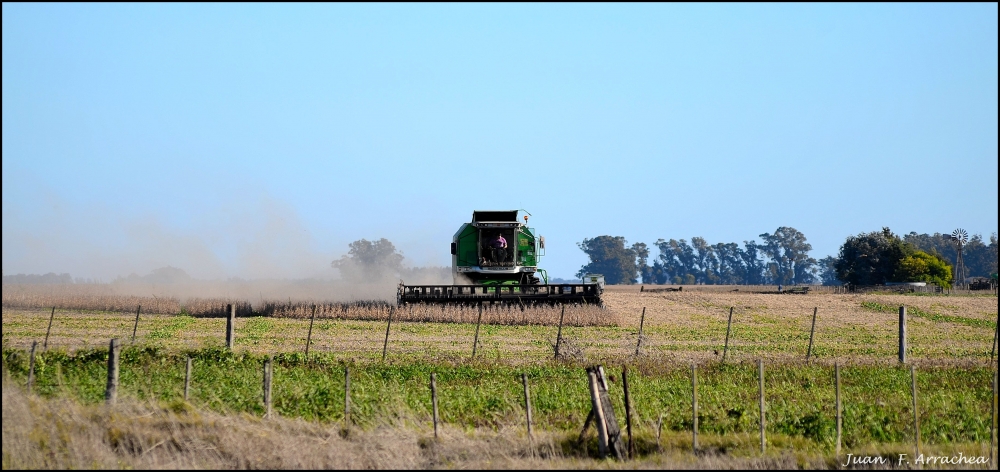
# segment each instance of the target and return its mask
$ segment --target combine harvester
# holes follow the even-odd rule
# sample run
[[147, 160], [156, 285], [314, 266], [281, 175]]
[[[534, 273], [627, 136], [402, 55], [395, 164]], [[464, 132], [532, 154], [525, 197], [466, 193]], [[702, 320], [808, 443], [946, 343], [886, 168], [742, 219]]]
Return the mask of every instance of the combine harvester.
[[527, 227], [529, 214], [523, 215], [524, 223], [518, 221], [518, 210], [505, 211], [473, 211], [472, 222], [462, 224], [454, 236], [451, 244], [453, 285], [405, 285], [402, 281], [398, 287], [397, 306], [414, 303], [465, 305], [480, 304], [508, 304], [524, 306], [538, 304], [595, 304], [603, 307], [601, 296], [604, 286], [603, 276], [591, 274], [584, 278], [588, 283], [570, 284], [548, 284], [546, 271], [538, 268], [538, 258], [545, 254], [544, 238], [536, 235], [535, 229]]

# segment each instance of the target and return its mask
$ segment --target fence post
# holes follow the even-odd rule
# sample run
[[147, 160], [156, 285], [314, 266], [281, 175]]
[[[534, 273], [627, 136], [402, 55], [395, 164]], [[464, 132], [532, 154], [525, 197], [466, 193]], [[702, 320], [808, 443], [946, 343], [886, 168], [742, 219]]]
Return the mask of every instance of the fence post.
[[898, 357], [900, 363], [905, 364], [906, 362], [906, 306], [899, 306], [899, 312]]
[[386, 330], [384, 343], [382, 357], [382, 362], [384, 363], [386, 356], [387, 350], [387, 346], [390, 330], [392, 318], [394, 311], [395, 307], [390, 307], [388, 315], [387, 327]]
[[835, 398], [836, 420], [836, 458], [838, 465], [841, 450], [842, 432], [842, 414], [840, 372], [839, 362], [835, 362]]
[[226, 309], [227, 311], [226, 339], [226, 345], [227, 349], [232, 350], [234, 343], [234, 335], [235, 313], [235, 306], [232, 304], [228, 304]]
[[645, 312], [647, 307], [643, 307], [640, 324], [640, 326], [637, 343], [635, 354], [635, 356], [639, 356], [641, 343], [643, 334], [644, 320]]
[[135, 319], [133, 331], [131, 339], [130, 344], [134, 344], [137, 330], [137, 326], [139, 321], [141, 308], [141, 304], [137, 306], [136, 317]]
[[1000, 324], [999, 322], [995, 328], [994, 340], [993, 341], [990, 360], [992, 362], [995, 356], [998, 343], [998, 335], [1000, 335]]
[[758, 359], [759, 383], [759, 401], [760, 423], [760, 446], [762, 455], [765, 451], [766, 447], [766, 438], [765, 434], [766, 422], [765, 410], [764, 385], [763, 364], [762, 359]]
[[996, 453], [995, 453], [997, 445], [997, 420], [998, 398], [998, 386], [997, 371], [994, 372], [992, 387], [991, 416], [991, 442], [990, 451], [991, 455], [990, 462], [992, 467], [996, 468]]
[[43, 346], [43, 351], [47, 351], [47, 345], [52, 325], [53, 324], [55, 307], [53, 306], [51, 313], [45, 338]]
[[316, 306], [314, 303], [312, 306], [312, 313], [309, 326], [307, 337], [307, 341], [305, 349], [305, 357], [307, 361], [308, 359], [309, 352], [311, 341], [311, 334], [313, 329], [313, 325], [315, 320], [316, 310]]
[[917, 404], [917, 396], [916, 383], [915, 366], [911, 366], [911, 393], [913, 405], [913, 421], [915, 437], [914, 436], [915, 445], [915, 457], [919, 457], [920, 453], [920, 437], [919, 422]]
[[633, 460], [635, 456], [635, 450], [632, 431], [632, 411], [628, 380], [628, 373], [627, 366], [623, 364], [622, 371], [622, 377], [624, 393], [625, 412], [626, 418], [626, 424], [628, 436], [628, 457]]
[[726, 335], [723, 356], [722, 361], [725, 362], [727, 354], [728, 349], [728, 345], [730, 334], [734, 307], [730, 307], [730, 311], [727, 326], [727, 330]]
[[481, 302], [479, 305], [479, 311], [475, 333], [474, 338], [474, 344], [472, 354], [472, 358], [475, 357], [478, 344], [478, 338], [481, 321], [483, 308]]
[[109, 346], [107, 377], [105, 396], [106, 403], [110, 405], [114, 405], [117, 398], [117, 389], [119, 381], [119, 370], [120, 348], [120, 344], [118, 339], [111, 339]]
[[267, 358], [264, 363], [264, 368], [263, 389], [265, 408], [265, 418], [270, 419], [272, 415], [272, 385], [273, 363], [273, 355]]
[[557, 334], [557, 337], [555, 351], [555, 358], [558, 358], [560, 353], [561, 339], [561, 333], [563, 324], [563, 320], [565, 312], [565, 303], [562, 307]]
[[189, 400], [190, 384], [192, 369], [192, 361], [191, 357], [187, 357], [186, 362], [185, 376], [184, 387], [184, 401], [186, 402]]
[[526, 413], [527, 429], [529, 439], [533, 439], [532, 420], [530, 397], [528, 383], [526, 373], [522, 373], [522, 380], [524, 392]]
[[596, 427], [598, 438], [599, 455], [602, 459], [607, 457], [609, 450], [607, 426], [599, 391], [596, 369], [588, 369], [588, 379], [592, 402], [592, 411], [594, 414], [594, 422]]
[[692, 364], [692, 372], [691, 376], [692, 382], [692, 411], [693, 415], [692, 420], [693, 448], [693, 452], [697, 452], [698, 448], [698, 414], [697, 391], [697, 377], [696, 364]]
[[31, 346], [29, 364], [29, 369], [27, 383], [27, 392], [30, 394], [32, 390], [34, 382], [35, 360], [37, 344], [37, 341], [33, 341]]
[[814, 337], [818, 307], [814, 307], [814, 311], [812, 319], [812, 323], [811, 327], [809, 343], [806, 359], [808, 361], [812, 354], [812, 350], [814, 341]]
[[345, 389], [344, 410], [344, 414], [345, 428], [349, 428], [350, 424], [350, 374], [349, 367], [345, 365]]
[[438, 428], [438, 407], [436, 387], [436, 374], [431, 372], [430, 384], [432, 399], [432, 407], [433, 421], [434, 435], [436, 441], [439, 437]]

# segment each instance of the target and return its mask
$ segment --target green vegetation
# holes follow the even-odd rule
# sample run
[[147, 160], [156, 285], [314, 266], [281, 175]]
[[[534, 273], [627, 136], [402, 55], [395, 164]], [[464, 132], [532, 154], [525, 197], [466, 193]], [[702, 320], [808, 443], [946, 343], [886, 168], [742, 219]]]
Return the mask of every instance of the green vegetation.
[[[907, 308], [907, 314], [923, 318], [937, 322], [949, 322], [962, 324], [975, 327], [991, 328], [995, 329], [997, 325], [996, 321], [951, 315], [946, 315], [923, 311], [919, 308], [911, 306]], [[866, 301], [861, 303], [862, 307], [873, 311], [887, 313], [898, 313], [898, 308], [871, 301]]]
[[[531, 383], [534, 419], [540, 429], [579, 432], [590, 406], [583, 365], [549, 362], [520, 366], [481, 360], [467, 363], [445, 355], [435, 360], [410, 360], [387, 364], [354, 362], [329, 354], [319, 354], [306, 361], [300, 353], [275, 355], [274, 409], [280, 416], [332, 423], [343, 420], [344, 367], [351, 369], [352, 421], [367, 430], [385, 422], [408, 421], [429, 422], [430, 412], [429, 374], [437, 373], [441, 416], [445, 422], [466, 428], [502, 426], [523, 423], [523, 400], [519, 373], [526, 372]], [[120, 395], [177, 405], [182, 396], [185, 356], [193, 357], [192, 404], [215, 412], [263, 414], [261, 386], [263, 355], [235, 354], [216, 347], [180, 352], [154, 347], [126, 347], [122, 352]], [[778, 443], [784, 438], [797, 449], [831, 450], [834, 439], [834, 400], [833, 369], [829, 366], [790, 363], [765, 365], [768, 434]], [[917, 370], [922, 440], [930, 445], [989, 441], [991, 368], [984, 366], [923, 367]], [[844, 443], [847, 448], [910, 441], [912, 431], [909, 369], [891, 366], [863, 365], [841, 368], [844, 406]], [[699, 429], [708, 434], [753, 434], [757, 428], [757, 366], [751, 363], [726, 364], [710, 363], [699, 368]], [[663, 413], [665, 431], [681, 432], [691, 430], [690, 367], [642, 358], [630, 368], [629, 381], [639, 434], [651, 435], [656, 418]], [[107, 349], [76, 350], [73, 354], [54, 350], [37, 355], [35, 391], [44, 397], [68, 397], [92, 404], [103, 401], [106, 372]], [[10, 381], [25, 384], [28, 365], [26, 351], [4, 348], [3, 357]], [[620, 369], [608, 365], [613, 399], [620, 423], [624, 425]]]

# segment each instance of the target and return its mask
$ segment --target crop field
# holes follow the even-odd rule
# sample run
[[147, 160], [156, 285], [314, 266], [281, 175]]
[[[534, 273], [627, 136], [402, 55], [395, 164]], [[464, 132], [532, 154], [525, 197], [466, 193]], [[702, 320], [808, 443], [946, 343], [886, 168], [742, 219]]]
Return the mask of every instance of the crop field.
[[[991, 383], [997, 367], [991, 359], [997, 320], [997, 296], [865, 294], [775, 294], [719, 291], [639, 292], [639, 287], [608, 287], [604, 308], [568, 306], [564, 312], [560, 358], [553, 358], [562, 307], [484, 309], [474, 358], [477, 309], [414, 306], [395, 310], [387, 304], [290, 300], [265, 316], [250, 308], [236, 319], [234, 351], [225, 350], [225, 320], [216, 313], [192, 313], [184, 302], [137, 318], [128, 298], [112, 310], [94, 310], [86, 293], [48, 294], [35, 305], [9, 296], [5, 285], [3, 316], [4, 402], [4, 467], [177, 467], [256, 467], [251, 459], [233, 459], [237, 452], [278, 467], [337, 467], [338, 459], [359, 467], [733, 467], [830, 468], [839, 464], [834, 452], [834, 363], [841, 365], [844, 452], [881, 455], [914, 454], [910, 369], [896, 363], [898, 307], [907, 307], [909, 364], [916, 366], [921, 450], [926, 453], [990, 457]], [[598, 462], [595, 433], [577, 441], [591, 404], [583, 367], [601, 363], [612, 377], [611, 398], [624, 426], [621, 366], [628, 365], [637, 459], [633, 463]], [[211, 431], [215, 424], [225, 424], [265, 441], [281, 441], [279, 430], [300, 437], [309, 444], [337, 444], [342, 460], [321, 454], [303, 463], [281, 454], [252, 451]], [[126, 406], [152, 419], [139, 425], [102, 408], [110, 338], [123, 340], [120, 393]], [[767, 411], [767, 453], [758, 450], [757, 359], [764, 360]], [[262, 362], [274, 356], [274, 419], [262, 422]], [[691, 364], [698, 365], [700, 454], [692, 455]], [[444, 437], [432, 441], [429, 376], [436, 373]], [[72, 453], [68, 431], [92, 431], [100, 439], [86, 439], [108, 450], [100, 454]], [[527, 439], [520, 374], [525, 373], [530, 384], [535, 438]], [[31, 342], [39, 341], [32, 395], [24, 395]], [[361, 447], [362, 442], [411, 451], [393, 460]], [[33, 429], [22, 431], [8, 425], [7, 415], [32, 415]], [[191, 398], [183, 401], [184, 364], [193, 358]], [[351, 370], [350, 421], [344, 414], [345, 369]], [[75, 420], [53, 425], [42, 419], [62, 408]], [[313, 305], [321, 306], [312, 327], [309, 358], [304, 355]], [[814, 309], [816, 322], [811, 361], [805, 361]], [[733, 314], [726, 361], [722, 362], [730, 307]], [[128, 444], [109, 439], [112, 429], [130, 437]], [[8, 403], [24, 405], [25, 412], [8, 411]], [[210, 447], [219, 454], [193, 453]]]

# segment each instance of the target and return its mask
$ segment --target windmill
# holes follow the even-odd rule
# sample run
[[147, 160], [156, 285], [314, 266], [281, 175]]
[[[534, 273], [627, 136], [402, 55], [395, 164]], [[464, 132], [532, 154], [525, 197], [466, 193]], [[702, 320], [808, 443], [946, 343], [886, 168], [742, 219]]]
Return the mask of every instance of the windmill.
[[963, 249], [968, 240], [968, 233], [963, 229], [960, 228], [953, 231], [951, 235], [947, 237], [957, 243], [957, 257], [955, 265], [955, 284], [960, 287], [964, 286], [966, 282], [964, 261], [963, 258]]

